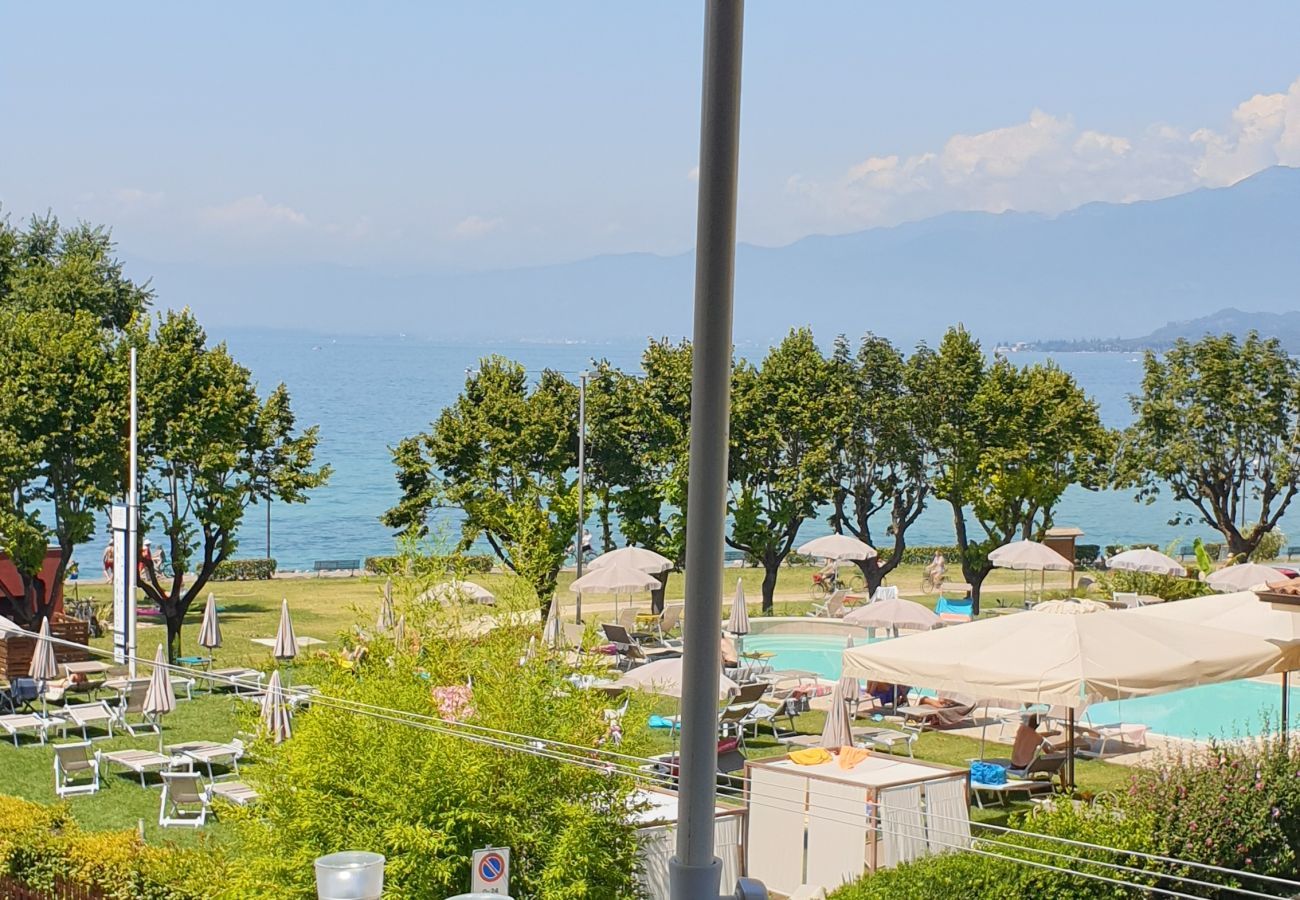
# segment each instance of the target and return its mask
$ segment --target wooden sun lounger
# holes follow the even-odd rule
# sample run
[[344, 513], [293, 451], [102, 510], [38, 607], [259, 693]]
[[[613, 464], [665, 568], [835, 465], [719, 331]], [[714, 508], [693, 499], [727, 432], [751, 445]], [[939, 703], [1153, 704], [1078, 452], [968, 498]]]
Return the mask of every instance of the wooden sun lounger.
[[259, 798], [258, 792], [243, 782], [224, 782], [210, 785], [208, 789], [209, 799], [220, 799], [238, 806], [248, 806], [257, 802]]

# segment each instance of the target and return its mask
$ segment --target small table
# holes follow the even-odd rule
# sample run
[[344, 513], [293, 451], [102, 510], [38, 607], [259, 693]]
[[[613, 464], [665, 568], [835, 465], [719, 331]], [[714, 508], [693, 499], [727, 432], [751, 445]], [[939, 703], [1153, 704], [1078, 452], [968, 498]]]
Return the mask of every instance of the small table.
[[177, 658], [176, 662], [180, 665], [191, 668], [200, 667], [206, 671], [210, 669], [213, 662], [213, 658], [209, 656], [183, 656]]
[[864, 743], [878, 749], [883, 749], [892, 755], [894, 745], [900, 742], [905, 743], [909, 757], [913, 757], [913, 746], [916, 734], [887, 728], [866, 728], [858, 732], [857, 737]]
[[750, 651], [739, 654], [740, 658], [749, 664], [742, 666], [746, 675], [755, 675], [771, 671], [771, 665], [769, 661], [777, 655], [773, 652], [767, 651]]
[[981, 793], [985, 792], [996, 795], [1004, 806], [1008, 804], [1008, 795], [1014, 792], [1023, 791], [1031, 797], [1035, 793], [1045, 790], [1049, 792], [1053, 789], [1050, 781], [1019, 779], [1009, 779], [1005, 782], [997, 785], [986, 784], [970, 780], [970, 789], [980, 810], [985, 808], [982, 798]]

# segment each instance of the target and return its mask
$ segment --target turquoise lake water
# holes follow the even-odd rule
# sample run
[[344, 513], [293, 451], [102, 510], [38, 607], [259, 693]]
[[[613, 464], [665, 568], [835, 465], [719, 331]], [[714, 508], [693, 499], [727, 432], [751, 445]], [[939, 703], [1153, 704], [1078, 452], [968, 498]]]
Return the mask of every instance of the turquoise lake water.
[[[1259, 735], [1266, 720], [1275, 729], [1280, 719], [1281, 691], [1278, 685], [1247, 680], [1197, 687], [1155, 696], [1096, 704], [1087, 709], [1086, 721], [1096, 724], [1122, 722], [1147, 724], [1153, 732], [1177, 737], [1199, 739]], [[744, 638], [745, 650], [774, 652], [776, 656], [771, 662], [775, 669], [799, 669], [815, 672], [828, 680], [840, 677], [845, 639], [833, 636], [813, 635], [754, 635]], [[1300, 712], [1300, 688], [1291, 688], [1291, 709]]]
[[[377, 518], [400, 498], [389, 449], [401, 439], [425, 429], [462, 389], [466, 371], [493, 352], [518, 360], [534, 375], [547, 367], [575, 376], [595, 358], [605, 358], [629, 371], [637, 371], [645, 342], [600, 344], [452, 344], [396, 337], [324, 337], [303, 332], [215, 331], [212, 337], [227, 341], [235, 358], [251, 369], [263, 393], [282, 381], [288, 386], [299, 425], [320, 425], [319, 460], [335, 468], [329, 484], [313, 493], [308, 504], [290, 507], [275, 505], [272, 510], [272, 554], [284, 569], [306, 569], [317, 559], [353, 558], [392, 552], [394, 539]], [[1188, 542], [1196, 536], [1214, 539], [1208, 527], [1171, 527], [1168, 523], [1177, 507], [1166, 499], [1149, 506], [1136, 503], [1128, 493], [1078, 491], [1070, 490], [1057, 510], [1057, 524], [1081, 526], [1087, 543]], [[1062, 354], [1052, 357], [1096, 399], [1107, 425], [1122, 426], [1130, 420], [1127, 395], [1138, 388], [1142, 368], [1139, 354]], [[913, 545], [952, 542], [951, 514], [946, 504], [932, 503], [908, 533]], [[252, 507], [240, 535], [239, 556], [261, 556], [265, 551], [265, 508]], [[440, 511], [436, 521], [451, 542], [459, 537], [457, 511]], [[804, 524], [799, 539], [809, 539], [829, 531], [824, 518]], [[1299, 505], [1281, 523], [1283, 529], [1300, 538]], [[1010, 357], [1018, 366], [1046, 359], [1045, 354], [1019, 353]], [[82, 560], [87, 571], [96, 571], [102, 540]], [[765, 347], [739, 347], [739, 354], [756, 361], [765, 353]]]

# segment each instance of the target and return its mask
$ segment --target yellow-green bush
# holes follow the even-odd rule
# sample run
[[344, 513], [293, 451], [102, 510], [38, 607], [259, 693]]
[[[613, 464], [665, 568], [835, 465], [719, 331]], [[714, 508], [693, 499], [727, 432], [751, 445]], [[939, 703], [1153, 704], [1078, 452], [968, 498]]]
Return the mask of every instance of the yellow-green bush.
[[38, 889], [52, 889], [55, 878], [99, 889], [111, 900], [202, 900], [213, 895], [214, 886], [221, 882], [224, 862], [220, 854], [206, 848], [182, 849], [146, 845], [131, 831], [83, 832], [77, 826], [66, 805], [45, 806], [12, 797], [0, 796], [0, 873]]

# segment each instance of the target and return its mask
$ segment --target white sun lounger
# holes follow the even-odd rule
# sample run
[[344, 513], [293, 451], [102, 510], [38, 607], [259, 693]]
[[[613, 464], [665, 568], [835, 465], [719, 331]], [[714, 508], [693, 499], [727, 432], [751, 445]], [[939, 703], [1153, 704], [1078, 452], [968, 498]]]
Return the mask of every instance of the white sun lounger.
[[66, 727], [76, 727], [82, 730], [83, 740], [91, 740], [88, 734], [88, 727], [92, 725], [104, 727], [107, 731], [107, 738], [113, 738], [113, 724], [118, 715], [105, 701], [94, 702], [65, 706], [58, 712], [68, 720], [64, 730], [66, 735]]
[[[97, 792], [100, 787], [100, 760], [90, 752], [91, 744], [87, 741], [79, 743], [54, 745], [54, 778], [56, 796], [63, 797], [78, 794], [88, 794]], [[73, 778], [90, 777], [90, 782], [73, 784]]]
[[53, 727], [57, 727], [62, 724], [60, 720], [34, 714], [12, 714], [0, 716], [0, 725], [11, 737], [15, 746], [19, 746], [18, 734], [24, 731], [35, 734], [43, 745], [46, 741], [48, 730]]
[[142, 788], [146, 786], [145, 775], [147, 771], [154, 770], [161, 771], [170, 767], [173, 758], [152, 751], [142, 750], [119, 750], [107, 752], [100, 751], [96, 753], [96, 757], [101, 761], [101, 766], [107, 771], [106, 763], [113, 763], [138, 774]]
[[198, 741], [166, 746], [166, 751], [181, 759], [189, 767], [198, 764], [206, 767], [209, 781], [216, 781], [212, 768], [213, 763], [226, 763], [232, 767], [234, 777], [239, 773], [238, 761], [243, 755], [245, 747], [241, 740], [236, 739], [228, 743]]
[[256, 803], [259, 798], [257, 791], [246, 784], [241, 782], [224, 782], [216, 784], [212, 784], [208, 789], [209, 800], [220, 799], [238, 806], [248, 806]]

